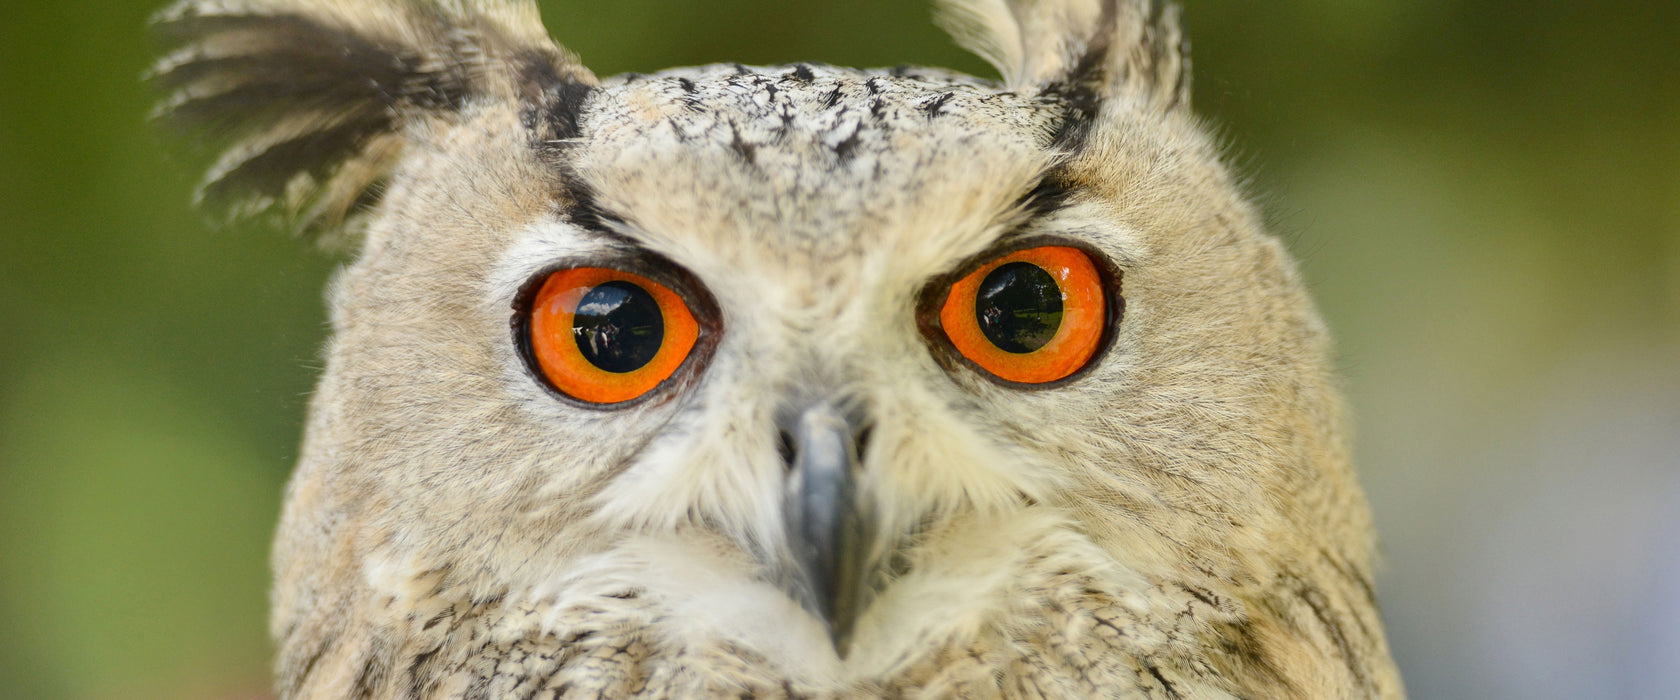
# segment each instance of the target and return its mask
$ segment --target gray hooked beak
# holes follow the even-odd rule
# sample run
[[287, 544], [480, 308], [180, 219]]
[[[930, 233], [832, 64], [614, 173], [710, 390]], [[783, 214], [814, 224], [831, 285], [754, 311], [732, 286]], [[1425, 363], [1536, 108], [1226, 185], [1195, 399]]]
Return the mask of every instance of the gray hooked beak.
[[860, 606], [867, 536], [857, 505], [858, 448], [853, 426], [841, 412], [827, 402], [820, 402], [792, 415], [781, 427], [789, 449], [784, 514], [788, 542], [797, 568], [794, 592], [804, 606], [826, 623], [832, 644], [842, 659], [847, 655], [853, 626]]

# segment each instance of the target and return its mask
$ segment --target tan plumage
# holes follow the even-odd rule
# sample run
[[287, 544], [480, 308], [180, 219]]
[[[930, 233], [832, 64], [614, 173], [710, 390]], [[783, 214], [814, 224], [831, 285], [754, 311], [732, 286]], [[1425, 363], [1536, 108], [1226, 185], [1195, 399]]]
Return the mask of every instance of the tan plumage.
[[[933, 69], [861, 71], [820, 66], [713, 66], [598, 81], [542, 31], [530, 3], [483, 0], [186, 0], [158, 17], [177, 49], [158, 65], [166, 119], [223, 129], [233, 142], [204, 189], [240, 212], [279, 211], [311, 229], [348, 231], [360, 252], [332, 286], [334, 336], [276, 543], [274, 613], [280, 691], [287, 698], [701, 697], [1401, 697], [1371, 590], [1371, 521], [1347, 459], [1326, 334], [1285, 251], [1261, 226], [1188, 109], [1189, 79], [1176, 12], [1139, 0], [951, 0], [943, 15], [966, 44], [999, 65], [1001, 85]], [[953, 353], [927, 303], [976, 262], [1042, 239], [1078, 247], [1101, 262], [1114, 311], [1102, 350], [1078, 374], [1038, 387], [999, 382]], [[701, 318], [700, 343], [678, 371], [642, 399], [601, 407], [566, 396], [530, 358], [529, 298], [550, 272], [581, 266], [638, 269], [667, 280]], [[791, 418], [829, 417], [856, 460], [825, 462]], [[804, 501], [817, 463], [845, 465], [842, 501]], [[845, 520], [814, 547], [796, 525], [831, 506]], [[841, 562], [835, 580], [813, 576], [812, 562]]]

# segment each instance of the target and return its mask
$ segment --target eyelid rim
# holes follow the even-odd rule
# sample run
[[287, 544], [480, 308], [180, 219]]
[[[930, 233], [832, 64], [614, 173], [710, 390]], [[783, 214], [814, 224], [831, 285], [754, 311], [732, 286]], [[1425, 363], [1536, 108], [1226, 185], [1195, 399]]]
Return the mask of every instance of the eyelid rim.
[[[949, 373], [963, 367], [997, 385], [1021, 391], [1035, 391], [1061, 388], [1083, 379], [1111, 352], [1125, 309], [1122, 285], [1123, 272], [1110, 257], [1086, 241], [1046, 234], [1009, 239], [969, 258], [949, 272], [932, 278], [917, 296], [916, 323], [936, 362]], [[1021, 383], [999, 377], [961, 353], [954, 345], [945, 330], [939, 316], [945, 301], [956, 282], [1001, 257], [1023, 250], [1048, 246], [1068, 247], [1084, 252], [1096, 269], [1104, 296], [1105, 314], [1102, 334], [1090, 359], [1081, 367], [1065, 377], [1042, 383]]]
[[[697, 382], [710, 362], [725, 330], [718, 301], [691, 271], [661, 256], [643, 250], [616, 255], [571, 257], [558, 259], [544, 266], [523, 282], [511, 301], [510, 329], [516, 354], [520, 360], [524, 374], [553, 398], [569, 406], [596, 411], [613, 412], [650, 404], [665, 403], [684, 393]], [[531, 316], [536, 296], [550, 276], [559, 271], [585, 267], [605, 268], [635, 274], [665, 286], [681, 299], [699, 326], [698, 337], [688, 355], [669, 376], [651, 389], [635, 398], [613, 403], [590, 402], [566, 394], [548, 380], [538, 365], [530, 331]]]

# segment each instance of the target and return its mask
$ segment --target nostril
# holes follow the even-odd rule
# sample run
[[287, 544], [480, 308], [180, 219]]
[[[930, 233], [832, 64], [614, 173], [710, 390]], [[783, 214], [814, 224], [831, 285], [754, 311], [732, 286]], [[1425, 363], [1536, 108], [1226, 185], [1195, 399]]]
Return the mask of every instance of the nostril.
[[778, 430], [778, 443], [777, 448], [785, 468], [790, 471], [793, 469], [794, 463], [797, 453], [793, 437], [787, 430]]
[[869, 443], [872, 436], [873, 429], [873, 425], [866, 425], [856, 434], [855, 441], [855, 447], [857, 459], [861, 461], [868, 452]]

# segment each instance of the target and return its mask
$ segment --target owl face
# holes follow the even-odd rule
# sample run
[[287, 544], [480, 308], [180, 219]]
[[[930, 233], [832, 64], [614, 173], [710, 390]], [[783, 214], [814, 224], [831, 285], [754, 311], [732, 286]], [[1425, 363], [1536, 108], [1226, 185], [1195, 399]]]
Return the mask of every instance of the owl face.
[[[770, 584], [763, 605], [804, 605], [813, 627], [841, 631], [877, 591], [861, 581], [951, 518], [1009, 514], [1066, 488], [1076, 458], [1095, 464], [1101, 454], [1047, 455], [1040, 447], [1088, 428], [1067, 418], [1103, 415], [1105, 377], [1125, 361], [1110, 352], [1123, 314], [1120, 261], [1137, 252], [1128, 231], [1063, 193], [1051, 143], [1060, 122], [1056, 106], [943, 73], [895, 76], [808, 66], [753, 69], [723, 66], [605, 82], [578, 110], [578, 137], [546, 147], [529, 167], [548, 174], [523, 210], [466, 248], [447, 229], [485, 218], [478, 203], [506, 204], [488, 192], [437, 209], [432, 191], [388, 195], [414, 219], [371, 231], [369, 249], [397, 252], [383, 264], [365, 256], [337, 297], [347, 319], [393, 314], [425, 336], [454, 334], [475, 347], [412, 345], [403, 351], [414, 380], [370, 387], [376, 403], [418, 412], [415, 390], [453, 397], [420, 419], [383, 420], [385, 435], [470, 415], [493, 416], [498, 439], [473, 438], [475, 455], [437, 459], [437, 438], [407, 433], [381, 464], [436, 463], [443, 482], [521, 483], [502, 505], [486, 507], [484, 490], [468, 488], [478, 512], [458, 526], [461, 537], [525, 538], [553, 568], [502, 575], [541, 590], [584, 554], [612, 557], [626, 541], [656, 540], [681, 552], [703, 538], [729, 554], [712, 575]], [[392, 531], [435, 518], [441, 494], [397, 471], [398, 487], [419, 486], [388, 514]], [[638, 579], [681, 589], [692, 575], [647, 556]], [[802, 464], [827, 436], [843, 442], [831, 464]], [[1037, 377], [1012, 374], [993, 355], [1047, 364]], [[833, 418], [832, 435], [800, 429], [815, 410]], [[524, 173], [473, 172], [472, 183], [516, 183]], [[486, 125], [475, 123], [442, 139], [479, 141]], [[465, 268], [482, 271], [443, 291], [437, 282]], [[525, 139], [512, 114], [502, 113], [504, 136]], [[530, 526], [537, 513], [567, 521], [564, 526]], [[480, 330], [463, 336], [448, 329], [464, 318]], [[467, 314], [444, 297], [481, 300]], [[451, 556], [473, 548], [445, 539]], [[834, 585], [840, 567], [859, 580]], [[576, 550], [589, 543], [616, 543], [602, 551]], [[345, 362], [369, 362], [360, 346]], [[990, 303], [974, 288], [991, 282]], [[530, 151], [527, 143], [485, 147]], [[490, 552], [484, 567], [507, 567]], [[1016, 316], [1038, 325], [1014, 330]], [[558, 536], [584, 527], [590, 537]], [[402, 289], [396, 300], [374, 289]]]
[[[377, 202], [351, 221], [359, 251], [331, 288], [334, 335], [275, 552], [283, 692], [342, 691], [331, 679], [415, 659], [409, 673], [438, 685], [474, 666], [458, 640], [581, 640], [633, 633], [675, 669], [718, 662], [706, 653], [759, 660], [768, 681], [827, 687], [897, 678], [976, 644], [1019, 650], [1046, 624], [1074, 642], [1097, 621], [1158, 647], [1102, 652], [1162, 689], [1175, 684], [1142, 658], [1173, 657], [1179, 686], [1234, 689], [1220, 674], [1259, 673], [1250, 689], [1346, 682], [1376, 692], [1391, 674], [1368, 592], [1369, 521], [1346, 463], [1323, 331], [1284, 252], [1264, 233], [1189, 112], [1174, 12], [1156, 17], [1146, 2], [954, 3], [961, 37], [999, 63], [1003, 84], [931, 69], [862, 71], [812, 65], [702, 67], [599, 81], [543, 37], [529, 6], [279, 3], [255, 13], [188, 1], [159, 21], [204, 35], [159, 68], [183, 115], [212, 114], [222, 90], [271, 90], [272, 75], [227, 59], [227, 53], [371, 77], [307, 103], [255, 112], [206, 189], [334, 225], [376, 190]], [[1333, 670], [1301, 681], [1283, 658], [1323, 646]], [[1308, 633], [1254, 612], [1277, 608], [1322, 625]], [[326, 51], [287, 33], [319, 34]]]

